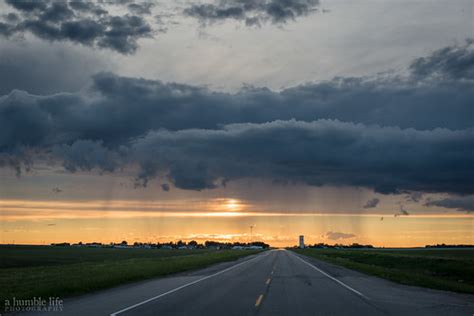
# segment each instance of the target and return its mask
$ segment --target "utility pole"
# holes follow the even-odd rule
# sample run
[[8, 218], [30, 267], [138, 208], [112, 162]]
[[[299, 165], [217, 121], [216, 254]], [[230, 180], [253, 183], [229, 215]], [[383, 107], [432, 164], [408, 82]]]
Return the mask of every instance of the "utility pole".
[[250, 242], [252, 242], [252, 233], [254, 226], [255, 225], [250, 225]]

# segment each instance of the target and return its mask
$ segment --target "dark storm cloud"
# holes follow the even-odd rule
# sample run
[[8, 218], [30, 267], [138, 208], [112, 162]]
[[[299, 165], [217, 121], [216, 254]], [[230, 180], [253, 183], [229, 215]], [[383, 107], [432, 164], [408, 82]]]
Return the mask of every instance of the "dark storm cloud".
[[178, 187], [189, 189], [215, 188], [221, 178], [234, 179], [249, 177], [288, 179], [312, 185], [348, 185], [370, 187], [381, 193], [399, 192], [403, 190], [418, 190], [450, 192], [474, 190], [472, 179], [474, 172], [468, 168], [474, 158], [474, 153], [465, 150], [474, 146], [474, 130], [452, 131], [443, 128], [429, 131], [372, 126], [328, 120], [305, 122], [291, 120], [257, 124], [248, 123], [227, 125], [219, 130], [203, 130], [157, 131], [135, 141], [132, 147], [132, 160], [144, 166], [147, 173], [143, 177], [153, 177], [167, 172], [168, 178]]
[[29, 153], [25, 152], [24, 148], [20, 147], [14, 149], [6, 150], [0, 152], [0, 167], [4, 168], [4, 167], [13, 169], [15, 172], [17, 177], [19, 177], [23, 171], [29, 171], [31, 167], [32, 161], [31, 161]]
[[46, 9], [48, 1], [41, 1], [27, 0], [23, 1], [11, 0], [5, 0], [6, 4], [7, 3], [16, 9], [27, 13], [35, 11], [41, 11]]
[[467, 128], [473, 125], [472, 112], [472, 101], [474, 97], [473, 83], [461, 83], [455, 82], [418, 86], [412, 82], [384, 81], [366, 81], [362, 79], [338, 79], [322, 83], [302, 85], [276, 92], [265, 88], [247, 88], [234, 94], [220, 93], [194, 86], [131, 78], [120, 77], [110, 74], [100, 74], [94, 77], [93, 89], [103, 96], [100, 104], [94, 104], [93, 111], [98, 111], [99, 118], [108, 114], [108, 122], [103, 122], [106, 130], [114, 127], [115, 122], [121, 126], [128, 120], [127, 130], [115, 130], [120, 134], [135, 135], [156, 128], [164, 128], [175, 130], [190, 128], [216, 129], [222, 124], [245, 122], [255, 123], [291, 119], [310, 121], [322, 118], [386, 126], [399, 126], [403, 128], [432, 129], [438, 127], [444, 127], [452, 129]]
[[201, 22], [205, 24], [215, 22], [231, 19], [243, 21], [248, 25], [259, 25], [264, 22], [269, 21], [276, 24], [285, 23], [290, 20], [294, 20], [298, 17], [307, 15], [317, 10], [319, 4], [319, 0], [220, 0], [213, 4], [195, 4], [183, 10], [186, 15], [196, 18]]
[[100, 169], [98, 170], [113, 172], [117, 167], [118, 153], [110, 150], [103, 146], [101, 141], [79, 140], [70, 145], [63, 145], [54, 147], [53, 151], [55, 155], [62, 158], [64, 168], [70, 172], [74, 172], [78, 170], [84, 170], [89, 171], [95, 168]]
[[[8, 0], [5, 2], [18, 11], [22, 17], [15, 20], [7, 19], [0, 23], [0, 34], [7, 36], [29, 32], [42, 39], [53, 41], [69, 41], [84, 45], [111, 49], [123, 54], [130, 54], [135, 52], [138, 46], [137, 39], [150, 37], [154, 34], [151, 27], [142, 16], [126, 14], [119, 16], [112, 16], [100, 5], [87, 2], [33, 1], [24, 1]], [[146, 11], [146, 4], [137, 5], [129, 8], [133, 12], [137, 12], [138, 7]]]
[[0, 98], [0, 120], [5, 119], [2, 128], [10, 133], [0, 138], [0, 149], [4, 146], [29, 145], [42, 145], [42, 138], [54, 141], [59, 137], [66, 141], [77, 139], [103, 140], [106, 145], [117, 144], [155, 129], [177, 130], [194, 128], [205, 129], [218, 129], [222, 125], [242, 122], [261, 123], [277, 120], [288, 120], [294, 118], [300, 121], [312, 121], [320, 119], [334, 119], [369, 125], [398, 126], [405, 129], [410, 127], [420, 130], [442, 127], [452, 129], [465, 129], [473, 126], [472, 103], [474, 96], [473, 83], [455, 83], [428, 85], [417, 87], [410, 83], [386, 82], [367, 82], [357, 79], [337, 80], [329, 82], [299, 86], [278, 92], [267, 89], [245, 89], [235, 94], [219, 93], [195, 86], [140, 79], [121, 77], [103, 72], [94, 78], [91, 90], [85, 93], [63, 93], [39, 97], [18, 90]]
[[470, 212], [474, 212], [474, 195], [468, 195], [470, 196], [455, 197], [451, 197], [439, 200], [429, 201], [424, 205], [428, 206], [435, 206], [452, 209], [455, 209], [459, 211]]
[[380, 200], [381, 199], [375, 198], [368, 200], [363, 207], [364, 208], [374, 208], [379, 204]]
[[246, 88], [236, 93], [223, 93], [196, 86], [124, 77], [103, 73], [95, 76], [88, 90], [77, 93], [61, 93], [45, 96], [36, 96], [20, 91], [14, 91], [0, 98], [0, 152], [3, 156], [1, 164], [16, 167], [38, 158], [36, 151], [61, 163], [71, 172], [79, 170], [98, 170], [112, 172], [128, 166], [138, 167], [137, 183], [144, 185], [153, 177], [163, 177], [178, 188], [195, 190], [212, 189], [227, 181], [247, 177], [265, 178], [282, 183], [287, 181], [312, 185], [348, 185], [372, 188], [381, 193], [432, 192], [474, 193], [474, 171], [472, 167], [474, 142], [473, 117], [474, 82], [463, 77], [458, 80], [441, 76], [435, 79], [391, 78], [341, 78], [326, 82], [302, 85], [276, 92], [263, 88]]
[[421, 192], [410, 192], [410, 193], [406, 195], [405, 199], [408, 201], [417, 203], [422, 199], [423, 195], [423, 193]]
[[11, 36], [14, 32], [11, 26], [5, 23], [1, 22], [0, 23], [0, 35], [7, 36]]
[[453, 79], [457, 80], [462, 79], [474, 79], [474, 40], [470, 39], [461, 45], [449, 46], [436, 51], [428, 57], [417, 58], [410, 66], [413, 75], [419, 77], [441, 77], [447, 79]]

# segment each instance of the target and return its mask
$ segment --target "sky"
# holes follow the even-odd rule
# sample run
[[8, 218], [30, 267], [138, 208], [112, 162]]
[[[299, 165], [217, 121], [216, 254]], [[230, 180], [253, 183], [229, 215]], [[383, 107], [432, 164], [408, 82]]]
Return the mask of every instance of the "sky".
[[439, 243], [474, 244], [474, 6], [472, 1], [213, 0], [205, 1], [110, 1], [84, 2], [4, 0], [0, 4], [0, 243], [102, 242], [191, 240], [264, 241], [276, 246], [296, 245], [299, 234], [305, 234], [307, 243], [366, 243], [388, 247], [405, 247]]

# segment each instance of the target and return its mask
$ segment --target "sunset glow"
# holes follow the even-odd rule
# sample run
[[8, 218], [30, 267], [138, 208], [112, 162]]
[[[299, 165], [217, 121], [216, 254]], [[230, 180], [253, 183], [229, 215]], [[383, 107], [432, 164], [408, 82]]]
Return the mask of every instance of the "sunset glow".
[[474, 134], [473, 129], [474, 53], [472, 1], [456, 1], [447, 5], [432, 1], [370, 1], [364, 2], [309, 0], [219, 0], [191, 1], [138, 2], [128, 1], [0, 1], [0, 238], [2, 243], [47, 244], [53, 242], [101, 241], [106, 243], [126, 239], [131, 241], [206, 240], [265, 241], [275, 246], [293, 246], [300, 234], [310, 243], [368, 243], [380, 246], [422, 246], [435, 243], [474, 244]]
[[[330, 243], [368, 243], [385, 247], [422, 246], [429, 244], [446, 242], [457, 243], [468, 243], [472, 241], [474, 228], [474, 214], [418, 214], [407, 216], [396, 216], [384, 213], [298, 213], [258, 211], [244, 211], [244, 203], [236, 199], [215, 199], [205, 202], [201, 200], [199, 210], [178, 210], [182, 205], [178, 202], [163, 203], [155, 201], [144, 202], [138, 201], [42, 201], [4, 200], [0, 201], [2, 225], [1, 243], [46, 244], [57, 242], [117, 242], [121, 240], [156, 242], [184, 240], [189, 241], [194, 239], [200, 242], [207, 240], [231, 241], [248, 241], [250, 237], [249, 226], [254, 226], [252, 239], [262, 240], [276, 246], [290, 246], [296, 243], [298, 234], [304, 234], [309, 243], [325, 242]], [[328, 239], [327, 232], [343, 232], [353, 234], [352, 238]]]

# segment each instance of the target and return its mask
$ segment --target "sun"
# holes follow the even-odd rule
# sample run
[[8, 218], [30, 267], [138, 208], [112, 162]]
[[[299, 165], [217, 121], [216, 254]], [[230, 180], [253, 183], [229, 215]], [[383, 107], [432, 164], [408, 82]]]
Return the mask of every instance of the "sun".
[[247, 206], [243, 201], [235, 198], [217, 198], [211, 201], [207, 208], [210, 211], [216, 212], [235, 213], [242, 212], [242, 211], [246, 210]]
[[242, 206], [240, 202], [241, 201], [239, 201], [235, 199], [226, 199], [224, 202], [224, 206], [227, 211], [237, 211], [241, 210]]

